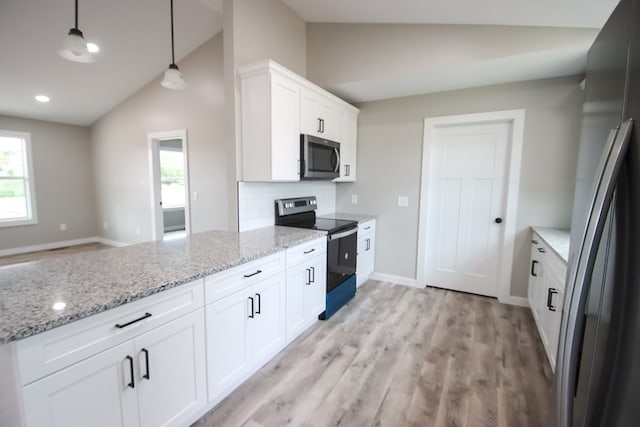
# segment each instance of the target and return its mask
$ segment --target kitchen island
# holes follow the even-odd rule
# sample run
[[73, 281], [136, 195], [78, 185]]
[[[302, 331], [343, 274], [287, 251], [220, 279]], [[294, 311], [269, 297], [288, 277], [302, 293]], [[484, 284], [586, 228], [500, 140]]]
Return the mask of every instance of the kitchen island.
[[[320, 260], [319, 271], [325, 268], [326, 234], [318, 231], [274, 226], [241, 233], [214, 231], [192, 235], [182, 240], [146, 243], [67, 256], [0, 268], [0, 367], [4, 370], [0, 382], [0, 424], [17, 426], [90, 425], [100, 419], [109, 425], [182, 425], [194, 421], [288, 344], [286, 313], [307, 303], [306, 295], [324, 296], [325, 283], [304, 281], [287, 282], [288, 260], [300, 263]], [[304, 291], [298, 300], [286, 292], [299, 287]]]

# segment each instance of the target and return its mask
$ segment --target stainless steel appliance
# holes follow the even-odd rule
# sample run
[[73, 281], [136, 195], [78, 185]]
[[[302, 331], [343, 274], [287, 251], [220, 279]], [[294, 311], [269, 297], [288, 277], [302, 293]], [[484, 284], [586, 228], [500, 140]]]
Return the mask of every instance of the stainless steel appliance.
[[357, 235], [358, 225], [356, 221], [334, 219], [317, 217], [315, 211], [317, 207], [317, 201], [314, 196], [275, 200], [275, 211], [276, 225], [278, 225], [327, 231], [327, 282], [326, 311], [320, 315], [321, 320], [327, 319], [354, 296], [356, 291], [356, 275]]
[[340, 165], [340, 143], [310, 135], [302, 134], [300, 138], [300, 178], [304, 180], [330, 180], [339, 177]]
[[555, 377], [553, 423], [556, 427], [575, 426], [634, 426], [640, 423], [640, 250], [640, 140], [637, 127], [640, 116], [640, 0], [621, 0], [589, 51], [586, 75], [585, 96], [579, 154], [567, 283]]

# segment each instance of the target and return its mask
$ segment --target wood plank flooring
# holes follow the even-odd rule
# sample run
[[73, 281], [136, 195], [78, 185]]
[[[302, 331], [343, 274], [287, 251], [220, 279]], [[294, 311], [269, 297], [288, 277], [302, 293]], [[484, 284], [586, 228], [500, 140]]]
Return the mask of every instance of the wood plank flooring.
[[92, 243], [83, 244], [48, 250], [5, 256], [0, 258], [0, 266], [10, 265], [28, 262], [76, 253], [103, 249], [112, 247], [101, 243], [96, 242]]
[[198, 427], [219, 426], [249, 426], [253, 427], [290, 426], [503, 426], [508, 427], [547, 426], [550, 408], [552, 374], [529, 309], [500, 304], [495, 299], [431, 288], [419, 289], [368, 280], [359, 290], [356, 297], [328, 321], [318, 323], [290, 345], [194, 425]]

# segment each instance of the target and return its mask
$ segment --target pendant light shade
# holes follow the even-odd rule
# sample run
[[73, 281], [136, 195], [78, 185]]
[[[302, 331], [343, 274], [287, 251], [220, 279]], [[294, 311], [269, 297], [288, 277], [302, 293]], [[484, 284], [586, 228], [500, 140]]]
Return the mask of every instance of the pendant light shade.
[[75, 0], [75, 27], [71, 28], [63, 43], [62, 47], [58, 52], [59, 55], [64, 58], [75, 62], [88, 63], [95, 62], [95, 56], [88, 50], [86, 41], [84, 38], [83, 34], [78, 28], [78, 0]]
[[172, 61], [165, 73], [164, 78], [160, 84], [164, 87], [170, 89], [178, 90], [185, 89], [187, 86], [186, 82], [183, 80], [182, 75], [178, 67], [175, 63], [174, 46], [174, 37], [173, 14], [173, 0], [170, 0], [171, 29], [171, 57]]

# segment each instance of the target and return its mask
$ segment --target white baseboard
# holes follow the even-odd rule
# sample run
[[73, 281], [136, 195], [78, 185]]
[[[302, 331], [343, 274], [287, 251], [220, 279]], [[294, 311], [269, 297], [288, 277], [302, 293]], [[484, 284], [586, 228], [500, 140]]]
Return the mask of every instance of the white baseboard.
[[529, 304], [527, 298], [520, 297], [514, 296], [509, 296], [505, 297], [499, 298], [499, 301], [504, 304], [506, 304], [524, 307], [529, 307]]
[[393, 275], [378, 273], [374, 273], [368, 278], [375, 280], [384, 282], [388, 282], [417, 288], [421, 288], [424, 286], [419, 286], [416, 279]]
[[40, 244], [0, 250], [0, 257], [5, 256], [17, 255], [26, 253], [49, 250], [97, 242], [102, 243], [106, 245], [119, 247], [126, 246], [127, 244], [106, 239], [98, 237], [92, 237], [88, 238], [76, 239], [71, 240]]

